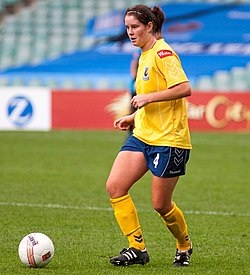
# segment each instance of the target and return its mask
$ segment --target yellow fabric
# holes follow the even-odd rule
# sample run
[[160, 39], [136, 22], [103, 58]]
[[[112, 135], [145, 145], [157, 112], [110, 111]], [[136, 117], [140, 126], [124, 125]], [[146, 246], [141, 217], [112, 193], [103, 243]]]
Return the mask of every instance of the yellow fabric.
[[141, 250], [145, 249], [145, 245], [144, 240], [142, 234], [141, 228], [138, 228], [136, 231], [127, 236], [129, 243], [129, 247], [133, 247], [137, 249]]
[[187, 225], [185, 219], [181, 210], [180, 210], [175, 203], [173, 208], [170, 212], [163, 216], [161, 216], [170, 231], [176, 239], [176, 242], [178, 250], [189, 250], [191, 246], [191, 243], [189, 239], [188, 234]]
[[[138, 110], [135, 117], [135, 123], [134, 134], [137, 138], [150, 145], [167, 146], [191, 149], [190, 135], [188, 125], [185, 97], [183, 99], [151, 103]], [[136, 81], [136, 94], [145, 94], [165, 90], [175, 85], [188, 81], [188, 79], [183, 70], [178, 56], [164, 40], [160, 39], [155, 44], [153, 48], [148, 51], [142, 53], [140, 58]]]
[[122, 197], [114, 199], [110, 199], [111, 204], [114, 210], [114, 213], [119, 226], [124, 235], [127, 236], [129, 242], [129, 246], [141, 250], [145, 248], [145, 245], [144, 240], [142, 236], [142, 232], [140, 226], [136, 209], [134, 204], [129, 194]]

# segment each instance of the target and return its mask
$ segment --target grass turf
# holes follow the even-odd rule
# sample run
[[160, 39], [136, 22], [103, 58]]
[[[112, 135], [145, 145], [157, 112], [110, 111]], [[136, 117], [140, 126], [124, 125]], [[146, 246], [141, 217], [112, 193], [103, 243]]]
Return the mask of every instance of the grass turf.
[[[0, 235], [0, 274], [158, 274], [250, 274], [249, 252], [250, 248], [250, 203], [249, 199], [250, 191], [249, 181], [250, 177], [250, 134], [192, 133], [193, 148], [186, 176], [181, 178], [174, 194], [174, 200], [183, 211], [188, 223], [190, 236], [193, 242], [194, 250], [189, 268], [176, 269], [171, 266], [175, 250], [174, 240], [151, 206], [151, 193], [150, 174], [145, 175], [131, 190], [131, 194], [137, 207], [140, 220], [151, 261], [145, 266], [115, 267], [109, 263], [109, 257], [117, 254], [123, 247], [127, 247], [127, 242], [120, 232], [110, 208], [109, 199], [105, 189], [105, 182], [114, 159], [125, 138], [124, 133], [116, 132], [81, 131], [77, 132], [65, 131], [53, 131], [51, 132], [0, 132], [0, 206], [1, 212]], [[42, 269], [31, 269], [24, 266], [19, 260], [17, 251], [20, 240], [29, 232], [42, 232], [51, 237], [55, 245], [55, 255], [50, 264]]]

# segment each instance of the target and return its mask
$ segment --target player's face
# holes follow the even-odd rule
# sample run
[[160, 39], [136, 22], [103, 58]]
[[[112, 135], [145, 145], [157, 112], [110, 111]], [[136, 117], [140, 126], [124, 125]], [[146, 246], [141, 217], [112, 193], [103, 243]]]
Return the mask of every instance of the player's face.
[[151, 22], [146, 26], [139, 21], [135, 16], [131, 15], [126, 15], [125, 18], [125, 24], [129, 38], [134, 46], [136, 46], [142, 48], [149, 40], [152, 35], [151, 33], [152, 29], [152, 25]]

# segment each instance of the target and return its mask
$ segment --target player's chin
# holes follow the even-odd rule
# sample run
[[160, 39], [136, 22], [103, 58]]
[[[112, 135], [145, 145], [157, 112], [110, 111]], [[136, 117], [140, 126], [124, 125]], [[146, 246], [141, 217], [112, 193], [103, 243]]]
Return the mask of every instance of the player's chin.
[[131, 43], [135, 46], [138, 46], [138, 44], [137, 40], [133, 39], [131, 39]]

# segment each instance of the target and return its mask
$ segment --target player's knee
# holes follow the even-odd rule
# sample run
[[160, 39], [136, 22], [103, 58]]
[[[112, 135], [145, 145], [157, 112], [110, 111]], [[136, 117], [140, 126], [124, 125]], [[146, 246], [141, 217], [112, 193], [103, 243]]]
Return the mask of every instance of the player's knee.
[[158, 201], [153, 201], [153, 206], [154, 210], [160, 214], [160, 215], [164, 215], [170, 211], [172, 207], [171, 201], [170, 203], [169, 203]]
[[154, 210], [161, 215], [164, 215], [165, 211], [164, 208], [163, 208], [159, 206], [154, 206]]
[[106, 185], [106, 189], [108, 193], [110, 196], [111, 197], [113, 196], [111, 196], [114, 191], [114, 184], [113, 186], [112, 181], [108, 180], [107, 179]]
[[111, 181], [113, 180], [108, 179], [106, 183], [106, 189], [111, 199], [112, 198], [117, 198], [122, 196], [126, 194], [127, 192], [122, 189], [117, 182]]

